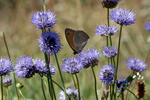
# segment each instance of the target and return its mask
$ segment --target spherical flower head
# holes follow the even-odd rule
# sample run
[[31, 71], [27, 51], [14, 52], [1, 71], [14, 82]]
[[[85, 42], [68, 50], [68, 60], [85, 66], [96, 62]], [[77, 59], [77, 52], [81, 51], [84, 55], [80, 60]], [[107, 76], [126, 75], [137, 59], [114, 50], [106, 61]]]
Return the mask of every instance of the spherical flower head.
[[[43, 60], [36, 58], [38, 59], [34, 59], [33, 61], [35, 68], [35, 72], [41, 74], [48, 74], [48, 71], [46, 65], [45, 60]], [[51, 75], [54, 75], [56, 72], [56, 67], [52, 66], [52, 64], [49, 64], [50, 71]]]
[[143, 61], [137, 58], [133, 57], [132, 58], [128, 58], [128, 60], [126, 62], [126, 66], [130, 69], [136, 72], [141, 72], [145, 70], [147, 66]]
[[101, 0], [102, 2], [103, 7], [108, 8], [115, 8], [120, 0]]
[[51, 55], [55, 53], [58, 53], [60, 51], [61, 47], [60, 39], [58, 35], [54, 32], [47, 31], [49, 32], [43, 32], [38, 41], [39, 43], [39, 47], [40, 45], [41, 51], [44, 51], [42, 52], [47, 53]]
[[3, 86], [5, 87], [9, 87], [12, 83], [12, 79], [10, 78], [4, 78], [3, 81]]
[[108, 85], [113, 83], [114, 76], [115, 72], [114, 66], [112, 65], [104, 65], [101, 69], [100, 71], [99, 78], [102, 82], [103, 83]]
[[112, 46], [113, 47], [108, 47], [110, 46], [106, 47], [102, 50], [102, 54], [107, 57], [110, 58], [111, 58], [117, 55], [117, 49]]
[[[78, 100], [79, 99], [78, 96], [78, 90], [74, 88], [68, 88], [67, 90], [66, 88], [67, 100], [73, 99], [74, 100]], [[60, 91], [59, 96], [59, 100], [66, 100], [65, 94], [64, 91]]]
[[148, 31], [150, 31], [150, 22], [146, 22], [145, 25], [145, 29]]
[[130, 25], [135, 23], [136, 15], [135, 13], [129, 10], [124, 9], [120, 8], [117, 9], [115, 10], [116, 9], [112, 10], [112, 11], [110, 15], [111, 20], [112, 20], [121, 25]]
[[69, 58], [63, 59], [62, 70], [62, 71], [67, 72], [71, 74], [75, 74], [80, 72], [79, 71], [83, 68], [82, 62], [81, 64], [81, 59], [78, 57], [74, 57], [76, 58]]
[[52, 26], [56, 23], [56, 19], [55, 14], [50, 11], [40, 11], [42, 12], [38, 12], [32, 15], [32, 24], [34, 24], [38, 29], [51, 28], [52, 28]]
[[22, 57], [17, 60], [17, 64], [15, 66], [15, 71], [16, 75], [20, 78], [28, 78], [32, 77], [35, 73], [35, 68], [33, 62], [32, 57], [22, 56], [24, 57]]
[[123, 92], [124, 90], [124, 88], [128, 87], [130, 83], [125, 79], [121, 78], [119, 79], [121, 80], [116, 80], [116, 84], [118, 88], [117, 92]]
[[81, 64], [82, 63], [84, 68], [87, 68], [91, 66], [92, 67], [96, 66], [97, 65], [101, 55], [100, 54], [98, 50], [94, 49], [90, 49], [86, 51], [82, 51], [79, 55], [81, 60]]
[[1, 58], [0, 61], [0, 76], [8, 75], [9, 73], [10, 71], [11, 73], [12, 68], [13, 70], [12, 64], [10, 60], [5, 58]]
[[96, 29], [96, 33], [95, 31], [96, 35], [104, 36], [108, 36], [113, 35], [118, 32], [118, 29], [114, 26], [109, 26], [109, 27], [106, 25], [100, 25], [102, 26], [98, 25]]

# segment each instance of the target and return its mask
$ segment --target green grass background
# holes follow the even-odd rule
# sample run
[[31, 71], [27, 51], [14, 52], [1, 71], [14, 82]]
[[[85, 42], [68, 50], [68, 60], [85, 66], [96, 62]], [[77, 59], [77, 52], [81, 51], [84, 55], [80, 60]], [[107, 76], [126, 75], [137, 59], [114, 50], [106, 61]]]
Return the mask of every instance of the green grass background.
[[[62, 58], [73, 57], [72, 51], [67, 43], [65, 39], [64, 31], [67, 27], [75, 29], [79, 29], [83, 30], [89, 34], [90, 38], [88, 43], [84, 49], [85, 51], [89, 48], [95, 48], [101, 50], [105, 45], [105, 38], [101, 37], [95, 35], [96, 26], [99, 24], [106, 24], [107, 20], [106, 19], [106, 9], [104, 9], [98, 0], [46, 0], [46, 8], [54, 12], [55, 12], [57, 20], [56, 24], [52, 30], [57, 32], [60, 36], [62, 45], [62, 49], [58, 54], [60, 65], [62, 62]], [[42, 9], [42, 0], [0, 0], [0, 32], [5, 32], [9, 47], [11, 56], [14, 63], [18, 57], [25, 56], [31, 56], [34, 58], [39, 58], [43, 59], [44, 57], [38, 45], [37, 39], [40, 37], [41, 31], [35, 28], [35, 26], [31, 24], [31, 20], [32, 14]], [[144, 25], [147, 20], [150, 20], [150, 0], [122, 0], [117, 7], [125, 8], [134, 11], [136, 14], [136, 23], [133, 25], [123, 27], [122, 41], [121, 46], [121, 54], [119, 68], [119, 72], [118, 77], [126, 77], [130, 72], [125, 65], [126, 59], [129, 57], [136, 57], [146, 61], [147, 64], [149, 64], [150, 59], [148, 55], [150, 48], [150, 33], [144, 29]], [[23, 83], [24, 87], [22, 90], [22, 92], [27, 99], [28, 100], [43, 100], [42, 92], [40, 85], [40, 79], [38, 75], [36, 75], [32, 78], [28, 79], [21, 79], [17, 78], [17, 81]], [[94, 100], [95, 98], [94, 91], [94, 87], [92, 73], [90, 69], [84, 70], [79, 73], [80, 83], [81, 89], [81, 93], [83, 100]], [[100, 60], [99, 65], [95, 69], [97, 77], [98, 83], [98, 93], [100, 97], [102, 92], [105, 87], [103, 86], [98, 78], [99, 72], [102, 65], [107, 64], [106, 60], [103, 55]], [[146, 70], [142, 73], [144, 76], [146, 84], [146, 94], [143, 100], [150, 100], [150, 86], [149, 75], [150, 77], [149, 70], [149, 65]], [[7, 57], [6, 49], [2, 37], [0, 37], [0, 57]], [[70, 75], [66, 73], [63, 73], [65, 79], [66, 87], [72, 87], [73, 83]], [[9, 87], [9, 100], [17, 100], [13, 87]], [[118, 33], [112, 37], [113, 41], [114, 47], [117, 47]], [[54, 78], [60, 85], [61, 83], [60, 78], [57, 69], [57, 72]], [[53, 55], [50, 62], [56, 65]], [[133, 92], [136, 93], [136, 86], [132, 85], [131, 90], [133, 86]], [[116, 25], [119, 29], [119, 26], [111, 20], [111, 25]], [[57, 97], [60, 91], [56, 86]], [[129, 95], [128, 100], [133, 99], [133, 96]], [[6, 88], [5, 90], [5, 96], [6, 94]], [[21, 97], [22, 100], [24, 99]]]

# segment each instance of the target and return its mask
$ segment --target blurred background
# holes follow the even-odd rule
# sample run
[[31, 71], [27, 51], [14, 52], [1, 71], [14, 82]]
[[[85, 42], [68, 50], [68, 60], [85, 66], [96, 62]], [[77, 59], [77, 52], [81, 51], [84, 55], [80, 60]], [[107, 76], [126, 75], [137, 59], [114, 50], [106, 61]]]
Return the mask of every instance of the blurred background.
[[[105, 38], [101, 37], [95, 35], [96, 25], [103, 25], [107, 23], [106, 16], [106, 9], [102, 7], [101, 3], [97, 0], [46, 0], [46, 8], [55, 13], [57, 20], [56, 24], [52, 30], [55, 31], [60, 35], [62, 46], [62, 50], [58, 54], [59, 60], [61, 65], [63, 58], [72, 57], [73, 53], [68, 44], [65, 38], [65, 34], [64, 32], [65, 28], [70, 28], [83, 30], [89, 34], [90, 38], [84, 50], [86, 50], [89, 48], [95, 48], [101, 50], [105, 45]], [[5, 34], [7, 39], [10, 52], [14, 65], [17, 58], [23, 56], [31, 56], [34, 58], [39, 58], [44, 59], [43, 55], [39, 48], [37, 40], [42, 32], [34, 27], [31, 21], [32, 14], [42, 10], [42, 0], [0, 0], [0, 35], [3, 31]], [[144, 60], [148, 65], [150, 60], [148, 53], [150, 49], [150, 32], [146, 31], [144, 27], [146, 21], [150, 21], [150, 0], [122, 0], [117, 7], [125, 8], [131, 10], [136, 13], [136, 24], [128, 26], [124, 26], [123, 30], [121, 48], [121, 56], [119, 70], [119, 77], [125, 77], [129, 75], [130, 71], [126, 67], [125, 63], [128, 57], [136, 57]], [[23, 83], [24, 87], [22, 90], [22, 92], [27, 99], [28, 100], [43, 100], [43, 98], [40, 86], [39, 76], [35, 75], [32, 79], [17, 79], [17, 81]], [[81, 90], [83, 100], [95, 100], [92, 98], [95, 98], [94, 91], [93, 77], [90, 69], [81, 71], [79, 74]], [[150, 100], [150, 82], [149, 78], [150, 74], [149, 65], [146, 70], [143, 74], [145, 79], [146, 85], [146, 94], [144, 100]], [[95, 67], [98, 83], [99, 92], [99, 96], [101, 96], [101, 92], [104, 87], [101, 83], [98, 76], [100, 69], [102, 65], [106, 64], [106, 57], [102, 56], [99, 63], [98, 67]], [[7, 57], [7, 52], [3, 40], [2, 36], [0, 36], [0, 57]], [[65, 81], [67, 87], [72, 87], [73, 83], [72, 83], [71, 75], [64, 73]], [[9, 100], [16, 100], [15, 91], [14, 93], [13, 87], [10, 87], [10, 96]], [[113, 41], [114, 47], [117, 47], [118, 33], [112, 37]], [[60, 78], [58, 72], [54, 77], [55, 80], [61, 84]], [[119, 29], [119, 26], [111, 20], [111, 25], [116, 25]], [[51, 62], [55, 65], [55, 61], [53, 55]], [[132, 86], [134, 87], [133, 92], [136, 93], [136, 86]], [[60, 91], [56, 86], [58, 96]], [[134, 97], [130, 95], [130, 99]]]

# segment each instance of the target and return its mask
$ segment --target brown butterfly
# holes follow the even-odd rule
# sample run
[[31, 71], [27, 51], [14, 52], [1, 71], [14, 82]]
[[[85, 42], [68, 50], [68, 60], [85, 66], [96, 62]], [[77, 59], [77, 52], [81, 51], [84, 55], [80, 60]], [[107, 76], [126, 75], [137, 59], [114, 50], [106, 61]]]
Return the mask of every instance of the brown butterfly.
[[75, 30], [68, 28], [67, 29], [66, 27], [65, 32], [66, 39], [68, 43], [74, 52], [74, 54], [76, 54], [80, 53], [87, 43], [87, 42], [89, 38], [88, 34], [81, 30]]

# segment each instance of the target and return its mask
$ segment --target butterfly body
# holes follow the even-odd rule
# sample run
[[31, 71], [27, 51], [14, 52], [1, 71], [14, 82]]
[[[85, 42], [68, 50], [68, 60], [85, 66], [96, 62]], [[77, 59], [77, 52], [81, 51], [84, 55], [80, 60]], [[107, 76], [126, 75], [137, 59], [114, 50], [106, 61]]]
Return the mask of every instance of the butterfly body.
[[66, 27], [65, 32], [66, 39], [69, 45], [72, 49], [74, 52], [74, 54], [76, 54], [80, 53], [87, 43], [87, 42], [89, 38], [89, 36], [87, 35], [88, 34], [81, 30], [75, 30], [68, 28], [67, 29]]

